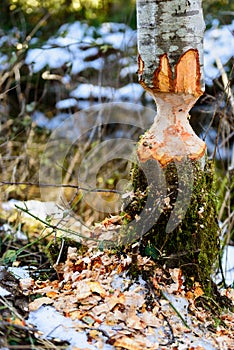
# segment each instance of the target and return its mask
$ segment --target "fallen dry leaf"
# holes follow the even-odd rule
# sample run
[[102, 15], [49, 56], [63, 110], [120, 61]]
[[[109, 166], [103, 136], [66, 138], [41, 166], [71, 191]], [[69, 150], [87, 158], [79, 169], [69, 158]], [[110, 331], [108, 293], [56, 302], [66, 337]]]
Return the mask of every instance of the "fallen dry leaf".
[[161, 320], [157, 317], [151, 312], [146, 311], [142, 314], [141, 319], [147, 326], [158, 327], [162, 326], [162, 324]]
[[131, 306], [127, 311], [126, 325], [130, 328], [139, 330], [143, 330], [146, 326], [144, 323], [141, 319], [141, 318], [136, 315], [136, 308], [133, 306]]
[[33, 302], [29, 303], [29, 311], [34, 311], [38, 309], [43, 305], [46, 304], [46, 305], [53, 304], [53, 300], [51, 298], [45, 297], [40, 297], [42, 298], [35, 299]]
[[99, 282], [90, 282], [92, 281], [88, 282], [87, 283], [90, 289], [93, 293], [97, 293], [98, 294], [102, 297], [105, 297], [106, 296], [106, 292], [104, 288], [103, 288]]
[[88, 282], [82, 280], [76, 285], [76, 289], [74, 291], [77, 298], [77, 300], [81, 300], [86, 298], [91, 295], [92, 295], [92, 293], [89, 285]]
[[[30, 289], [31, 293], [44, 293], [47, 297], [41, 298], [31, 304], [30, 310], [39, 308], [43, 304], [52, 304], [56, 310], [73, 320], [79, 320], [79, 324], [75, 328], [78, 332], [81, 330], [87, 332], [87, 337], [90, 341], [95, 340], [95, 346], [101, 350], [107, 342], [115, 347], [130, 350], [153, 350], [160, 349], [159, 343], [164, 344], [168, 333], [169, 324], [174, 336], [178, 341], [182, 338], [187, 350], [203, 350], [202, 344], [196, 348], [189, 339], [182, 337], [189, 332], [192, 338], [193, 332], [185, 326], [175, 311], [180, 300], [184, 299], [183, 280], [180, 269], [173, 269], [166, 271], [156, 267], [149, 259], [138, 256], [139, 268], [149, 270], [154, 266], [155, 274], [153, 279], [147, 283], [153, 283], [154, 295], [150, 290], [144, 280], [133, 281], [127, 275], [128, 267], [132, 257], [110, 254], [103, 252], [93, 252], [91, 248], [82, 256], [77, 254], [77, 250], [70, 250], [68, 260], [59, 266], [58, 281], [35, 281], [34, 287]], [[233, 341], [232, 331], [234, 327], [233, 313], [223, 315], [222, 319], [229, 328], [217, 328], [216, 336], [206, 328], [213, 322], [209, 312], [196, 306], [196, 299], [204, 293], [201, 286], [194, 281], [194, 286], [185, 294], [189, 301], [185, 300], [182, 304], [186, 306], [178, 310], [187, 322], [188, 316], [196, 334], [203, 339], [208, 339], [216, 344], [215, 348], [220, 349], [221, 345], [229, 350]], [[170, 302], [161, 295], [162, 290], [167, 295], [171, 296]], [[172, 345], [168, 350], [176, 349], [176, 345]], [[175, 282], [168, 286], [169, 279]], [[175, 306], [174, 310], [171, 305]]]
[[25, 294], [28, 290], [28, 292], [33, 288], [35, 281], [34, 283], [34, 279], [30, 278], [23, 278], [25, 279], [20, 279], [19, 284], [21, 289], [24, 293]]
[[195, 288], [194, 291], [194, 297], [197, 298], [205, 294], [204, 293], [204, 292], [200, 286], [199, 286]]
[[121, 338], [116, 340], [114, 343], [114, 346], [123, 347], [124, 349], [133, 350], [141, 350], [145, 349], [145, 343], [137, 341], [136, 339], [125, 336]]
[[46, 293], [46, 296], [53, 299], [54, 298], [58, 295], [58, 292], [56, 291], [50, 291]]

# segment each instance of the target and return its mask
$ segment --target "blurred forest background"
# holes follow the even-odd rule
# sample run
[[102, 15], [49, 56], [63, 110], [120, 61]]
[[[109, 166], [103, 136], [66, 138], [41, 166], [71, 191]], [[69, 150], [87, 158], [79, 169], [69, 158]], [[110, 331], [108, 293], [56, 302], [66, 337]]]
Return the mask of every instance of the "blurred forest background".
[[[137, 82], [136, 17], [135, 0], [1, 0], [0, 23], [0, 117], [1, 121], [0, 136], [0, 176], [2, 183], [2, 200], [17, 199], [33, 199], [41, 197], [37, 187], [13, 184], [22, 182], [38, 183], [38, 172], [40, 160], [44, 145], [54, 127], [51, 123], [58, 116], [60, 122], [72, 113], [76, 113], [94, 103], [111, 101], [110, 91], [118, 96], [119, 100], [137, 103], [154, 108], [151, 100], [143, 92]], [[191, 123], [199, 135], [208, 140], [209, 156], [214, 158], [216, 163], [218, 201], [217, 206], [220, 221], [225, 232], [225, 243], [234, 241], [233, 188], [234, 157], [233, 152], [234, 129], [233, 110], [233, 59], [222, 62], [217, 61], [213, 67], [220, 73], [206, 85], [206, 93], [192, 111]], [[234, 2], [230, 0], [205, 0], [203, 5], [207, 31], [211, 28], [219, 29], [232, 23], [234, 11]], [[128, 177], [129, 166], [110, 173], [107, 165], [106, 172], [98, 177], [97, 187], [113, 189], [122, 176]], [[62, 60], [65, 51], [55, 53], [54, 49], [67, 47], [70, 54], [74, 55], [74, 41], [66, 41], [72, 28], [77, 35], [77, 44], [79, 48], [80, 62], [76, 68], [72, 58]], [[66, 183], [74, 183], [75, 165], [77, 161], [77, 149], [73, 148], [64, 164], [64, 178]], [[91, 213], [90, 209], [80, 206], [77, 210], [87, 220]], [[75, 203], [79, 203], [79, 194], [68, 194], [70, 202], [77, 198]], [[117, 41], [128, 33], [128, 42], [123, 45]], [[101, 87], [106, 89], [96, 91], [94, 87]], [[135, 99], [129, 98], [133, 91]], [[46, 58], [41, 54], [48, 51]], [[108, 26], [104, 23], [113, 23]], [[221, 31], [216, 33], [217, 38]], [[124, 34], [120, 38], [119, 33]], [[219, 50], [218, 55], [223, 53]], [[63, 39], [65, 44], [61, 44]]]
[[[8, 30], [16, 26], [29, 32], [35, 27], [43, 16], [48, 13], [52, 16], [52, 20], [48, 21], [41, 30], [43, 34], [44, 39], [51, 35], [63, 22], [71, 22], [75, 20], [84, 20], [93, 25], [99, 25], [104, 22], [119, 22], [129, 24], [132, 28], [136, 28], [136, 21], [135, 10], [136, 12], [135, 0], [123, 1], [125, 0], [40, 0], [1, 0], [1, 12], [0, 17], [1, 29]], [[232, 1], [228, 0], [207, 0], [203, 2], [204, 14], [206, 18], [211, 16], [219, 19], [223, 23], [229, 23], [233, 17], [234, 5]]]

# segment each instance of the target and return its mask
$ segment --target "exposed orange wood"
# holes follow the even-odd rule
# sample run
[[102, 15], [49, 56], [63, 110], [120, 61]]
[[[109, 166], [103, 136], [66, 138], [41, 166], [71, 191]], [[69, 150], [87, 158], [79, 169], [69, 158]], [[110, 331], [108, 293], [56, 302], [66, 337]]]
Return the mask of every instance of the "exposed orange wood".
[[183, 93], [192, 94], [195, 96], [199, 96], [203, 94], [200, 87], [200, 70], [199, 55], [198, 50], [190, 49], [183, 54], [180, 58], [175, 68], [174, 89], [175, 93]]
[[200, 159], [204, 154], [206, 150], [206, 143], [198, 137], [194, 132], [188, 120], [188, 113], [198, 98], [191, 94], [179, 93], [170, 93], [172, 92], [162, 93], [158, 92], [155, 96], [158, 111], [152, 126], [143, 136], [139, 142], [137, 151], [138, 157], [141, 162], [146, 162], [147, 160], [154, 159], [158, 161], [162, 167], [166, 166], [173, 161], [180, 161], [186, 157], [192, 160]]
[[160, 56], [160, 58], [159, 67], [155, 70], [153, 80], [154, 86], [157, 91], [164, 92], [168, 92], [173, 91], [173, 86], [172, 73], [169, 61], [169, 60], [166, 53]]
[[153, 95], [158, 93], [158, 92], [162, 93], [167, 92], [182, 93], [194, 95], [196, 97], [200, 97], [203, 93], [201, 87], [200, 79], [201, 77], [200, 72], [200, 68], [199, 55], [198, 50], [194, 49], [190, 49], [180, 56], [178, 63], [175, 65], [174, 74], [174, 80], [173, 77], [172, 68], [171, 68], [168, 57], [166, 53], [160, 56], [158, 68], [152, 73], [152, 87], [148, 86], [145, 82], [143, 76], [145, 64], [140, 55], [138, 57], [138, 69], [139, 79], [142, 86]]
[[160, 142], [151, 130], [147, 132], [139, 143], [137, 152], [139, 160], [142, 162], [145, 162], [150, 159], [153, 159], [158, 161], [162, 167], [164, 167], [173, 161], [180, 161], [186, 157], [192, 160], [200, 159], [204, 154], [206, 150], [206, 144], [197, 136], [193, 133], [189, 133], [186, 129], [186, 127], [176, 125], [172, 125], [163, 131], [163, 140]]
[[[152, 76], [151, 85], [144, 77], [145, 64], [139, 55], [138, 62], [139, 70], [138, 70], [140, 82], [144, 89], [152, 94], [157, 105], [157, 115], [153, 125], [149, 130], [142, 138], [139, 144], [137, 153], [140, 161], [144, 162], [150, 159], [156, 159], [163, 167], [173, 161], [179, 161], [186, 157], [195, 160], [201, 158], [204, 154], [206, 150], [206, 144], [195, 134], [188, 121], [188, 113], [197, 100], [202, 94], [200, 79], [200, 66], [198, 49], [188, 49], [179, 59], [173, 70], [171, 67], [166, 53], [160, 56], [158, 68], [152, 72]], [[174, 79], [172, 72], [174, 70]]]
[[144, 69], [144, 63], [140, 55], [138, 55], [138, 73], [141, 77], [142, 76]]

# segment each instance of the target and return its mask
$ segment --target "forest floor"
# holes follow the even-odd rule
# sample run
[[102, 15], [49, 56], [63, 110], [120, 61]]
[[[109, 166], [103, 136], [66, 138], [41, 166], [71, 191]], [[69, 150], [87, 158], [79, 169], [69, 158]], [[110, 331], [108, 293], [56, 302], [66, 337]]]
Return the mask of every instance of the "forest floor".
[[[7, 349], [103, 349], [107, 350], [116, 349], [174, 349], [192, 349], [196, 350], [209, 349], [234, 349], [234, 292], [232, 288], [220, 289], [214, 288], [214, 298], [206, 297], [200, 285], [194, 280], [189, 288], [184, 286], [184, 280], [180, 269], [168, 269], [160, 268], [148, 257], [143, 257], [139, 254], [126, 253], [98, 248], [96, 243], [89, 241], [66, 247], [58, 232], [56, 238], [52, 229], [31, 217], [20, 216], [21, 226], [19, 226], [19, 216], [16, 210], [7, 212], [1, 209], [1, 238], [8, 227], [8, 239], [2, 239], [2, 251], [6, 250], [1, 260], [0, 277], [0, 296], [1, 305], [0, 312], [0, 349]], [[116, 231], [116, 222], [109, 220], [95, 226], [95, 236], [99, 235], [102, 241]], [[49, 244], [51, 248], [57, 244], [60, 250], [53, 267], [45, 255], [45, 245]], [[133, 260], [138, 265], [139, 275], [133, 279], [130, 272]], [[13, 227], [17, 221], [18, 230], [14, 232]], [[93, 233], [89, 232], [91, 238]]]

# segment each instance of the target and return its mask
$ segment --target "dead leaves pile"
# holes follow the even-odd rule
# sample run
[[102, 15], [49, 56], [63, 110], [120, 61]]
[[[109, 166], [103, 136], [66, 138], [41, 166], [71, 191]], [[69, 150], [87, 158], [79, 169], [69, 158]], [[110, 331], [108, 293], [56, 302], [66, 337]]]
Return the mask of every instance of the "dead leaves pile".
[[[150, 282], [145, 282], [140, 276], [137, 281], [133, 281], [127, 274], [131, 260], [130, 256], [116, 255], [98, 251], [96, 252], [89, 251], [83, 256], [78, 256], [76, 248], [69, 248], [66, 262], [55, 266], [59, 279], [54, 281], [35, 281], [31, 279], [20, 280], [20, 285], [24, 294], [31, 296], [35, 294], [39, 296], [29, 304], [29, 310], [34, 311], [46, 304], [52, 306], [65, 316], [80, 322], [77, 331], [86, 331], [88, 341], [99, 349], [105, 348], [103, 344], [109, 344], [114, 349], [142, 350], [171, 349], [193, 349], [199, 350], [206, 349], [206, 344], [216, 349], [234, 349], [234, 319], [232, 314], [222, 315], [220, 324], [210, 329], [215, 323], [209, 312], [196, 307], [196, 299], [203, 294], [201, 287], [195, 284], [192, 290], [186, 292], [183, 287], [183, 280], [180, 269], [174, 269], [170, 271], [170, 284], [164, 282], [169, 279], [161, 269], [156, 269], [153, 262], [146, 258], [138, 257], [139, 268], [146, 269], [155, 268], [155, 275]], [[179, 304], [183, 306], [181, 312], [181, 307], [176, 308]]]

